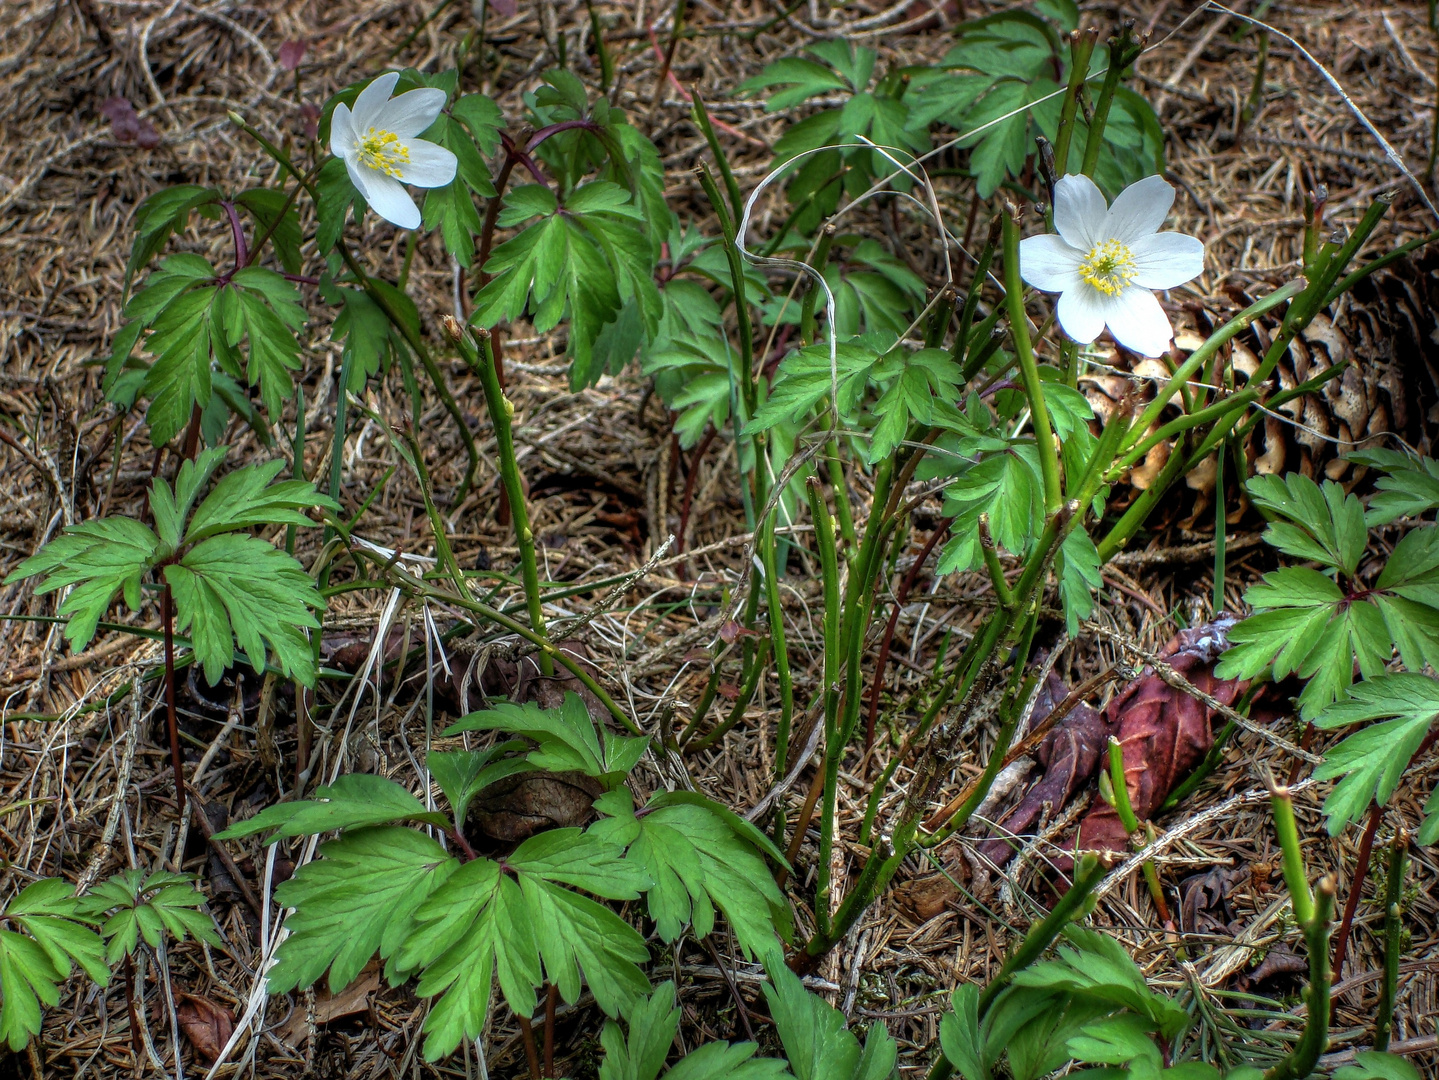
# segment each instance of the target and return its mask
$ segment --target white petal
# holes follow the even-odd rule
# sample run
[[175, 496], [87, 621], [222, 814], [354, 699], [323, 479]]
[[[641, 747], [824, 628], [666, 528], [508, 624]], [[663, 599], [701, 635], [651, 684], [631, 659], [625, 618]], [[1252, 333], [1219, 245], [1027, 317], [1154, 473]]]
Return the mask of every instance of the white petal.
[[345, 103], [339, 102], [332, 112], [330, 145], [331, 151], [336, 157], [343, 157], [352, 152], [355, 145], [355, 138], [350, 109]]
[[1060, 235], [1072, 246], [1086, 252], [1110, 234], [1103, 232], [1107, 209], [1103, 194], [1090, 178], [1081, 174], [1070, 174], [1056, 182], [1054, 213], [1054, 224]]
[[417, 228], [421, 223], [420, 211], [402, 184], [383, 173], [371, 170], [367, 178], [369, 190], [367, 201], [371, 209], [384, 219], [402, 228], [411, 229]]
[[1045, 234], [1024, 238], [1019, 244], [1020, 270], [1022, 278], [1034, 288], [1048, 292], [1063, 292], [1080, 284], [1076, 270], [1085, 253], [1067, 244], [1059, 235]]
[[1170, 289], [1181, 285], [1203, 273], [1204, 245], [1198, 238], [1178, 233], [1157, 233], [1138, 240], [1131, 246], [1135, 267], [1133, 284], [1148, 289]]
[[1066, 334], [1081, 344], [1088, 344], [1097, 338], [1104, 328], [1109, 305], [1109, 297], [1090, 286], [1082, 283], [1076, 287], [1067, 290], [1061, 295], [1056, 308], [1056, 316]]
[[414, 140], [406, 144], [410, 160], [400, 165], [400, 181], [424, 188], [442, 187], [453, 180], [457, 171], [457, 158], [450, 150], [423, 140]]
[[1112, 238], [1131, 245], [1141, 239], [1158, 231], [1172, 207], [1175, 196], [1174, 188], [1159, 175], [1152, 175], [1132, 184], [1119, 194], [1109, 209], [1104, 227], [1103, 238]]
[[352, 149], [343, 156], [349, 177], [352, 183], [362, 196], [369, 202], [371, 182], [376, 173], [359, 162], [358, 157]]
[[1109, 301], [1106, 322], [1112, 335], [1120, 344], [1133, 351], [1149, 357], [1159, 357], [1167, 352], [1173, 336], [1172, 326], [1154, 294], [1146, 289], [1131, 286]]
[[358, 95], [352, 110], [352, 121], [355, 132], [361, 136], [375, 125], [375, 120], [388, 101], [399, 78], [398, 72], [390, 72], [375, 79]]
[[422, 88], [412, 90], [392, 99], [382, 106], [371, 123], [379, 129], [392, 132], [405, 141], [416, 137], [433, 123], [448, 100], [445, 91], [435, 88]]

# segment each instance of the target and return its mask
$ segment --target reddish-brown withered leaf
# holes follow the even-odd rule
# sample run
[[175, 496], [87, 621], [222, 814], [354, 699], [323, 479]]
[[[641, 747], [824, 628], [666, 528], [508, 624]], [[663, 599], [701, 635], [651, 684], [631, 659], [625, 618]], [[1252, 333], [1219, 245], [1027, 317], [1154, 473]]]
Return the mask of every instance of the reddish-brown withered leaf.
[[[1048, 808], [1051, 814], [1058, 812], [1093, 773], [1113, 729], [1107, 717], [1086, 703], [1080, 703], [1061, 720], [1039, 746], [1035, 756], [1046, 771], [1025, 796], [996, 826], [999, 836], [983, 842], [980, 849], [981, 858], [1003, 867], [1018, 849], [1019, 839], [1032, 830]], [[1031, 728], [1037, 727], [1068, 695], [1068, 689], [1060, 676], [1051, 670], [1036, 699], [1030, 722]]]
[[208, 1063], [214, 1063], [233, 1032], [233, 1017], [228, 1009], [203, 997], [181, 993], [181, 1001], [176, 1011], [178, 1023], [201, 1059]]
[[[1148, 667], [1106, 706], [1105, 712], [1124, 750], [1125, 782], [1135, 815], [1141, 822], [1152, 816], [1178, 784], [1192, 772], [1212, 746], [1214, 710], [1186, 692], [1170, 685]], [[1214, 622], [1182, 631], [1166, 645], [1160, 656], [1177, 673], [1224, 705], [1231, 705], [1248, 683], [1215, 678], [1212, 667], [1228, 645], [1228, 633], [1237, 620], [1225, 614]], [[1082, 850], [1122, 851], [1128, 849], [1128, 837], [1113, 807], [1099, 800], [1079, 824], [1078, 847]]]

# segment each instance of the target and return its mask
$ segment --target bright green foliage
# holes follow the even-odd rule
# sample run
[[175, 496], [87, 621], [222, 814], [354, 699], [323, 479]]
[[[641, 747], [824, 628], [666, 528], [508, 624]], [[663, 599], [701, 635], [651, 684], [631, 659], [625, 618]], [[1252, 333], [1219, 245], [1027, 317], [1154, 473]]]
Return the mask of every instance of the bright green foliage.
[[618, 317], [623, 305], [635, 304], [646, 336], [657, 330], [662, 305], [652, 279], [653, 255], [644, 229], [645, 213], [620, 186], [608, 181], [594, 181], [574, 189], [561, 205], [549, 188], [535, 183], [508, 191], [498, 222], [501, 227], [511, 227], [539, 218], [515, 236], [496, 247], [484, 269], [494, 277], [476, 296], [473, 323], [487, 327], [516, 318], [528, 310], [537, 333], [549, 332], [564, 317], [569, 317], [569, 354], [572, 359], [571, 385], [576, 388], [592, 384], [607, 370], [595, 363], [595, 343], [605, 325]]
[[788, 904], [758, 852], [763, 851], [782, 866], [783, 857], [764, 834], [734, 813], [694, 792], [658, 792], [637, 816], [629, 790], [622, 787], [597, 799], [596, 808], [611, 818], [589, 830], [628, 845], [626, 860], [652, 881], [647, 893], [648, 911], [663, 941], [673, 942], [688, 928], [701, 939], [714, 930], [716, 907], [725, 915], [741, 949], [750, 957], [773, 957], [782, 944], [775, 929], [788, 936]]
[[835, 330], [843, 339], [867, 331], [889, 336], [896, 340], [906, 331], [925, 300], [926, 286], [903, 260], [892, 255], [875, 239], [848, 237], [845, 241], [854, 246], [842, 263], [832, 261], [825, 266], [825, 277], [835, 298]]
[[[138, 396], [150, 399], [146, 414], [153, 446], [163, 446], [187, 425], [193, 408], [208, 409], [216, 389], [246, 383], [257, 388], [272, 421], [294, 391], [290, 372], [299, 368], [299, 346], [293, 332], [306, 322], [296, 289], [277, 272], [252, 264], [221, 276], [205, 258], [188, 252], [168, 256], [123, 309], [128, 323], [116, 336], [104, 386], [108, 398], [128, 408]], [[154, 360], [148, 366], [131, 352], [140, 343]]]
[[1420, 1080], [1420, 1074], [1413, 1064], [1401, 1056], [1389, 1053], [1369, 1051], [1359, 1051], [1355, 1056], [1355, 1063], [1341, 1067], [1333, 1073], [1334, 1080]]
[[[624, 1014], [629, 1033], [627, 1039], [617, 1022], [607, 1021], [600, 1039], [605, 1055], [599, 1069], [599, 1080], [656, 1080], [673, 1045], [681, 1013], [676, 1005], [674, 983], [666, 981], [647, 996], [637, 999]], [[749, 1042], [733, 1044], [718, 1042], [704, 1045], [691, 1052], [665, 1073], [667, 1080], [777, 1080], [789, 1076], [783, 1060], [754, 1057], [758, 1045]]]
[[77, 963], [93, 981], [104, 987], [111, 976], [104, 958], [104, 946], [100, 937], [85, 924], [94, 921], [82, 912], [70, 884], [60, 879], [41, 879], [24, 888], [5, 908], [3, 916], [13, 929], [0, 929], [0, 1035], [13, 1051], [21, 1051], [41, 1027], [41, 1005], [52, 1006], [59, 1002], [59, 988]]
[[416, 991], [423, 996], [444, 993], [426, 1019], [426, 1055], [432, 1059], [450, 1053], [460, 1040], [478, 1037], [487, 1014], [492, 979], [497, 979], [507, 1005], [523, 1016], [533, 1011], [536, 990], [547, 980], [557, 986], [564, 1001], [574, 1003], [586, 982], [601, 1008], [612, 1016], [648, 989], [648, 981], [637, 965], [649, 958], [642, 938], [610, 909], [572, 890], [571, 885], [609, 900], [635, 900], [649, 880], [623, 859], [623, 849], [596, 834], [559, 828], [531, 837], [501, 863], [477, 858], [465, 864], [413, 912], [414, 926], [392, 963], [393, 975], [421, 973]]
[[489, 198], [496, 194], [486, 161], [499, 143], [499, 129], [504, 123], [498, 105], [482, 94], [469, 94], [454, 101], [449, 115], [442, 113], [421, 137], [452, 150], [458, 161], [456, 178], [446, 186], [429, 190], [424, 199], [422, 225], [427, 229], [439, 228], [446, 248], [463, 267], [470, 268], [474, 257], [474, 236], [480, 232], [482, 223], [475, 198]]
[[1150, 989], [1126, 950], [1115, 940], [1073, 925], [1064, 931], [1069, 944], [1059, 949], [1055, 958], [1021, 970], [981, 1019], [979, 1012], [980, 990], [971, 983], [960, 987], [952, 994], [952, 1009], [941, 1021], [940, 1037], [943, 1053], [964, 1080], [990, 1080], [1004, 1074], [997, 1068], [1002, 1060], [1013, 1080], [1036, 1080], [1073, 1061], [1122, 1069], [1108, 1075], [1141, 1078], [1165, 1076], [1178, 1080], [1199, 1080], [1220, 1075], [1213, 1067], [1191, 1062], [1165, 1069], [1156, 1037], [1174, 1049], [1190, 1021], [1187, 1011], [1171, 999]]
[[1321, 487], [1306, 477], [1291, 473], [1288, 477], [1254, 477], [1247, 486], [1254, 502], [1286, 520], [1273, 521], [1264, 534], [1266, 541], [1287, 555], [1320, 564], [1322, 570], [1294, 566], [1273, 572], [1246, 592], [1245, 600], [1256, 612], [1230, 632], [1233, 645], [1215, 671], [1220, 678], [1251, 678], [1271, 667], [1276, 681], [1294, 673], [1308, 681], [1297, 701], [1306, 720], [1349, 691], [1355, 662], [1366, 680], [1380, 674], [1396, 646], [1406, 667], [1416, 670], [1439, 659], [1439, 529], [1428, 527], [1412, 530], [1398, 543], [1371, 588], [1355, 578], [1369, 538], [1359, 500], [1329, 480]]
[[137, 271], [148, 264], [162, 249], [172, 234], [185, 228], [192, 211], [198, 210], [206, 218], [217, 221], [222, 214], [217, 204], [222, 196], [216, 189], [193, 185], [179, 185], [154, 192], [136, 208], [134, 219], [135, 237], [125, 273], [126, 288]]
[[132, 868], [112, 876], [78, 901], [78, 911], [88, 917], [105, 920], [101, 932], [107, 940], [105, 960], [112, 965], [137, 949], [141, 938], [152, 948], [158, 947], [166, 933], [177, 941], [183, 941], [187, 935], [217, 947], [223, 943], [210, 917], [199, 910], [205, 903], [205, 896], [195, 888], [195, 880], [191, 875], [162, 872], [145, 875], [144, 871]]
[[[1363, 819], [1371, 803], [1386, 804], [1426, 734], [1439, 716], [1439, 682], [1422, 674], [1404, 672], [1381, 675], [1350, 688], [1347, 699], [1330, 705], [1313, 720], [1317, 727], [1330, 730], [1368, 723], [1329, 750], [1314, 776], [1320, 781], [1341, 778], [1324, 803], [1329, 832], [1335, 836], [1347, 825]], [[1439, 825], [1439, 818], [1431, 816], [1420, 830], [1429, 837], [1420, 842], [1432, 842]], [[1425, 813], [1439, 809], [1435, 796]]]
[[844, 1015], [822, 999], [807, 992], [799, 978], [781, 961], [766, 965], [771, 981], [764, 986], [764, 992], [795, 1080], [885, 1080], [896, 1075], [897, 1046], [882, 1022], [872, 1023], [862, 1047], [856, 1036], [847, 1029]]
[[[940, 64], [943, 73], [912, 80], [908, 95], [912, 128], [942, 121], [963, 135], [959, 145], [970, 148], [969, 171], [975, 177], [981, 197], [988, 197], [1007, 179], [1019, 179], [1036, 148], [1035, 135], [1042, 134], [1053, 143], [1057, 138], [1062, 99], [1059, 93], [1069, 78], [1070, 49], [1063, 38], [1079, 24], [1078, 10], [1072, 0], [1046, 0], [970, 21], [959, 28], [959, 41]], [[1152, 108], [1134, 91], [1119, 87], [1104, 130], [1105, 152], [1101, 154], [1094, 179], [1112, 197], [1129, 183], [1164, 169], [1163, 134]], [[1089, 137], [1089, 126], [1082, 113], [1076, 118], [1068, 168], [1077, 172]], [[1091, 79], [1107, 68], [1107, 52], [1100, 47], [1091, 59]]]
[[781, 361], [768, 397], [743, 430], [743, 434], [752, 434], [769, 429], [788, 419], [809, 415], [814, 408], [831, 397], [833, 389], [837, 382], [839, 410], [842, 423], [859, 423], [857, 412], [879, 356], [869, 341], [839, 343], [836, 349], [835, 365], [832, 369], [829, 348], [824, 342], [791, 352]]
[[1386, 474], [1376, 480], [1376, 493], [1370, 498], [1366, 512], [1366, 522], [1369, 526], [1388, 524], [1402, 517], [1418, 517], [1439, 507], [1439, 461], [1426, 457], [1416, 458], [1408, 454], [1382, 449], [1372, 449], [1349, 454], [1349, 461], [1377, 469]]
[[[837, 207], [841, 191], [857, 197], [879, 177], [896, 172], [896, 166], [880, 151], [867, 148], [864, 139], [884, 148], [901, 163], [907, 164], [930, 145], [926, 130], [914, 130], [903, 96], [905, 71], [893, 70], [871, 86], [878, 52], [843, 41], [827, 41], [814, 44], [807, 52], [822, 63], [798, 57], [782, 58], [736, 88], [739, 94], [773, 90], [766, 103], [767, 112], [790, 108], [816, 97], [846, 96], [843, 106], [823, 109], [790, 126], [775, 146], [775, 167], [806, 154], [788, 185], [788, 195], [796, 210], [794, 225], [803, 233], [809, 233]], [[895, 186], [908, 187], [902, 175]]]
[[280, 905], [295, 908], [284, 923], [290, 934], [277, 950], [277, 962], [267, 976], [272, 994], [315, 984], [328, 968], [331, 991], [337, 993], [350, 983], [375, 953], [388, 960], [410, 934], [416, 909], [461, 867], [458, 859], [449, 856], [435, 839], [398, 825], [357, 829], [319, 847], [320, 859], [305, 865], [275, 891]]
[[337, 778], [334, 785], [317, 787], [314, 799], [279, 803], [266, 808], [252, 818], [234, 823], [216, 835], [222, 839], [231, 839], [274, 830], [267, 844], [285, 837], [308, 835], [404, 821], [434, 824], [443, 827], [449, 825], [449, 817], [442, 813], [426, 811], [424, 805], [402, 786], [384, 778], [367, 774], [350, 774]]
[[69, 617], [65, 633], [73, 648], [81, 649], [92, 639], [98, 623], [118, 593], [132, 610], [140, 610], [143, 579], [158, 571], [172, 588], [176, 631], [189, 634], [194, 652], [212, 686], [232, 662], [236, 639], [254, 668], [261, 670], [270, 649], [285, 673], [313, 686], [316, 668], [305, 630], [319, 627], [311, 611], [324, 606], [314, 582], [294, 558], [242, 530], [257, 526], [314, 525], [301, 510], [316, 507], [335, 511], [336, 505], [304, 481], [271, 482], [284, 465], [282, 460], [240, 469], [221, 480], [190, 516], [198, 496], [226, 454], [220, 447], [182, 464], [173, 487], [157, 476], [149, 495], [155, 530], [127, 518], [101, 519], [72, 527], [19, 566], [6, 582], [48, 573], [37, 593], [71, 587], [58, 612]]
[[531, 771], [536, 767], [523, 756], [507, 756], [526, 747], [521, 740], [507, 740], [484, 750], [466, 751], [433, 751], [426, 757], [426, 766], [449, 802], [456, 822], [464, 822], [469, 804], [476, 795], [490, 785], [522, 772]]
[[468, 731], [501, 730], [521, 735], [538, 745], [526, 758], [533, 767], [559, 772], [576, 771], [604, 780], [611, 788], [621, 783], [643, 754], [648, 744], [645, 738], [616, 735], [596, 725], [582, 699], [574, 692], [567, 692], [562, 708], [546, 710], [532, 703], [518, 704], [500, 701], [494, 708], [468, 714], [444, 731], [446, 736]]

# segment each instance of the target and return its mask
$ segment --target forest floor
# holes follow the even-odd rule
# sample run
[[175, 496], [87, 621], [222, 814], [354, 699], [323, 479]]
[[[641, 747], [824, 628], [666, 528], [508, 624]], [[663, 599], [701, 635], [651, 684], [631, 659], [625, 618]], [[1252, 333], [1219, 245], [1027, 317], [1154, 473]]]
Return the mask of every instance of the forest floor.
[[[0, 576], [67, 524], [107, 513], [139, 516], [156, 460], [135, 416], [119, 417], [101, 394], [102, 365], [121, 319], [133, 210], [165, 184], [271, 181], [271, 168], [225, 117], [229, 109], [292, 144], [304, 133], [302, 108], [389, 66], [444, 67], [475, 22], [469, 4], [425, 0], [233, 3], [229, 0], [14, 0], [0, 18], [0, 491]], [[1428, 160], [1437, 53], [1424, 2], [1278, 1], [1266, 13], [1335, 77], [1342, 92], [1289, 42], [1273, 39], [1261, 108], [1244, 129], [1238, 120], [1255, 72], [1256, 40], [1241, 21], [1188, 0], [1083, 3], [1086, 20], [1107, 27], [1126, 15], [1151, 35], [1135, 79], [1166, 129], [1177, 228], [1205, 239], [1209, 266], [1176, 315], [1183, 333], [1296, 274], [1305, 191], [1327, 183], [1331, 218], [1351, 223], [1379, 191], [1397, 192], [1375, 251], [1428, 232], [1434, 219], [1359, 114], [1420, 174]], [[665, 408], [634, 369], [571, 394], [560, 341], [514, 326], [503, 346], [543, 575], [579, 583], [649, 566], [620, 603], [588, 624], [582, 645], [614, 694], [648, 729], [671, 710], [681, 719], [701, 691], [720, 613], [692, 597], [698, 583], [735, 579], [747, 537], [732, 452], [724, 437], [681, 452]], [[260, 925], [241, 888], [192, 827], [179, 852], [161, 730], [123, 744], [131, 706], [93, 707], [158, 659], [158, 641], [103, 631], [81, 655], [71, 655], [53, 623], [10, 620], [0, 635], [0, 895], [44, 874], [77, 877], [98, 854], [106, 868], [176, 862], [200, 874], [230, 946], [209, 954], [188, 945], [170, 954], [173, 989], [238, 1015], [250, 991]], [[710, 215], [691, 169], [707, 152], [686, 97], [697, 87], [720, 122], [741, 188], [759, 183], [790, 117], [732, 93], [739, 81], [818, 38], [841, 37], [880, 49], [882, 64], [937, 62], [959, 13], [1007, 7], [999, 2], [806, 4], [747, 41], [784, 7], [767, 1], [689, 4], [695, 36], [679, 40], [667, 80], [658, 78], [670, 3], [596, 1], [620, 78], [614, 100], [662, 150], [670, 200], [687, 219]], [[1256, 955], [1282, 956], [1289, 939], [1262, 778], [1301, 764], [1264, 733], [1241, 732], [1211, 779], [1161, 821], [1160, 871], [1181, 895], [1188, 956], [1176, 956], [1137, 874], [1112, 879], [1094, 918], [1122, 938], [1153, 980], [1293, 997], [1293, 974], [1251, 971]], [[1043, 892], [1033, 865], [998, 883], [976, 880], [959, 841], [938, 852], [940, 866], [912, 865], [811, 982], [851, 1016], [887, 1023], [908, 1076], [934, 1041], [950, 988], [996, 969]], [[1138, 540], [1107, 569], [1097, 619], [1119, 638], [1082, 632], [1057, 667], [1070, 686], [1125, 659], [1120, 639], [1158, 650], [1176, 631], [1175, 613], [1206, 618], [1213, 592], [1214, 480], [1196, 476], [1173, 492]], [[321, 1026], [311, 1039], [299, 996], [273, 1001], [254, 1058], [260, 1076], [409, 1076], [424, 1006], [375, 978], [313, 1005]], [[1399, 374], [1384, 387], [1390, 420], [1426, 451], [1439, 382], [1432, 262], [1403, 262], [1313, 339], [1333, 359], [1391, 357]], [[188, 688], [184, 725], [191, 760], [209, 762], [201, 791], [220, 823], [294, 787], [295, 735], [291, 713], [255, 729], [256, 682]], [[1329, 838], [1318, 817], [1322, 788], [1300, 781], [1295, 795], [1311, 867], [1362, 893], [1347, 961], [1338, 978], [1331, 1064], [1341, 1063], [1372, 1017], [1379, 982], [1382, 869], [1355, 883], [1356, 833]], [[470, 74], [513, 115], [564, 39], [575, 70], [591, 79], [590, 16], [579, 0], [539, 0], [490, 19], [485, 63]], [[984, 581], [923, 571], [897, 619], [895, 659], [883, 676], [878, 746], [886, 750], [946, 631], [965, 632], [982, 618]], [[1416, 850], [1395, 1039], [1420, 1069], [1439, 1076], [1439, 858]], [[509, 566], [516, 557], [493, 468], [455, 505], [465, 457], [438, 399], [422, 420], [423, 448], [461, 566]], [[48, 1075], [124, 1076], [130, 1053], [120, 989], [74, 989], [48, 1015], [42, 1040]], [[744, 810], [768, 791], [775, 690], [763, 685], [739, 727], [689, 762], [696, 783], [714, 799]], [[421, 671], [384, 696], [355, 769], [398, 774], [407, 771]], [[365, 539], [422, 555], [433, 551], [420, 491], [401, 468], [365, 517]], [[673, 959], [695, 1036], [731, 1036], [735, 1019], [729, 989], [708, 953], [694, 948]], [[439, 316], [464, 312], [464, 283], [435, 236], [416, 249], [409, 283], [429, 336], [439, 343]], [[784, 583], [799, 700], [819, 685], [818, 583], [795, 561]], [[1275, 562], [1257, 538], [1264, 523], [1230, 492], [1226, 607]], [[452, 716], [514, 677], [513, 663], [458, 646], [437, 705]], [[389, 597], [358, 591], [335, 598], [327, 622], [327, 656], [367, 646]], [[347, 440], [344, 503], [352, 511], [398, 458], [368, 423]], [[315, 418], [333, 393], [340, 351], [319, 319], [305, 329], [301, 386]], [[1269, 436], [1290, 467], [1364, 483], [1309, 426]], [[486, 454], [494, 447], [479, 385], [452, 353], [442, 367]], [[488, 1034], [492, 1075], [518, 1075], [524, 1056], [511, 1020], [497, 1018]], [[0, 616], [52, 615], [54, 602], [23, 582], [0, 588]], [[942, 519], [938, 497], [918, 507], [896, 585]], [[141, 140], [120, 140], [104, 106], [115, 97], [134, 103]], [[587, 1052], [581, 1010], [561, 1011], [560, 1056]], [[1400, 789], [1390, 814], [1415, 826], [1434, 761], [1415, 789]], [[266, 869], [254, 846], [233, 845], [234, 868], [258, 891]], [[375, 407], [398, 418], [409, 409], [396, 372], [375, 390]], [[376, 266], [398, 263], [396, 232], [377, 227], [368, 254]], [[917, 224], [887, 225], [894, 245], [932, 260]], [[868, 784], [862, 767], [840, 800], [844, 822], [862, 813]], [[757, 208], [753, 235], [766, 237], [786, 213], [779, 193]], [[333, 437], [319, 418], [307, 433], [307, 460], [321, 461]], [[308, 45], [297, 73], [282, 70], [277, 51], [288, 40]], [[149, 1026], [163, 1056], [171, 1035], [153, 991]], [[248, 431], [237, 438], [231, 461], [266, 452]], [[120, 835], [102, 836], [111, 804], [123, 793]], [[396, 624], [420, 641], [420, 613], [405, 611]], [[962, 221], [974, 208], [957, 192], [947, 210]], [[581, 616], [600, 595], [566, 601]], [[187, 1073], [203, 1064], [186, 1042]]]

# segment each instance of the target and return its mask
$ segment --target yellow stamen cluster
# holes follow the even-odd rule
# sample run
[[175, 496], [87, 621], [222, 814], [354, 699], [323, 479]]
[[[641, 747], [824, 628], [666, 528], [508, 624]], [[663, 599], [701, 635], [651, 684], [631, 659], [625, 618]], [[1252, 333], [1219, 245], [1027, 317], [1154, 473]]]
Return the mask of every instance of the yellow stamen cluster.
[[1116, 296], [1131, 283], [1137, 274], [1133, 253], [1128, 246], [1117, 240], [1109, 239], [1095, 245], [1078, 267], [1078, 274], [1083, 281], [1109, 296]]
[[392, 132], [381, 130], [371, 127], [360, 141], [359, 150], [360, 159], [368, 166], [397, 179], [402, 179], [402, 166], [407, 165], [410, 159], [408, 148], [401, 144], [398, 135]]

